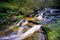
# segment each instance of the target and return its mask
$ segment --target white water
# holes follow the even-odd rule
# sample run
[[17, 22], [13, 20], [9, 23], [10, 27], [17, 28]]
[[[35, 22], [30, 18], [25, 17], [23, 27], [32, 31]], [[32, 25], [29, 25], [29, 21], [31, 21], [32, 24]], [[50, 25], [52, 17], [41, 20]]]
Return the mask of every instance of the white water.
[[16, 25], [17, 26], [21, 25], [20, 24], [23, 20], [23, 19], [19, 21]]
[[[6, 39], [13, 40], [21, 40], [30, 36], [36, 31], [40, 29], [42, 25], [35, 25], [30, 29], [26, 32], [22, 34], [22, 30], [25, 28], [22, 27], [25, 25], [29, 22], [26, 21], [23, 25], [23, 26], [20, 27], [19, 28], [18, 30], [20, 30], [16, 32], [18, 32], [17, 35], [12, 35], [0, 38], [0, 40], [4, 40]], [[42, 18], [43, 14], [43, 12], [40, 14], [39, 15], [37, 18], [40, 20], [44, 19]], [[23, 20], [23, 19], [20, 21], [19, 22], [16, 26], [19, 26], [20, 24]], [[50, 22], [50, 19], [47, 19], [49, 20], [45, 20], [48, 21]], [[15, 34], [14, 31], [13, 34]]]
[[19, 40], [24, 39], [30, 36], [36, 31], [40, 29], [42, 25], [34, 25], [33, 27], [23, 34], [18, 36], [19, 37], [14, 38], [13, 40]]
[[[0, 40], [4, 39], [5, 40], [5, 39], [14, 40], [21, 40], [30, 36], [36, 31], [40, 29], [42, 25], [34, 25], [33, 27], [23, 34], [12, 35], [5, 37], [0, 38]], [[22, 28], [18, 30], [21, 32], [23, 30], [23, 28]], [[21, 31], [20, 31], [20, 30], [21, 30]]]
[[[24, 27], [27, 23], [28, 25], [27, 19], [26, 22], [24, 24], [23, 23], [21, 27], [19, 27], [19, 30], [17, 35], [11, 35], [16, 33], [13, 32], [10, 36], [8, 36], [0, 38], [0, 40], [2, 39], [6, 40], [4, 39], [15, 40], [20, 40], [28, 37], [32, 35], [35, 31], [39, 30], [42, 25], [35, 25], [26, 32], [22, 34], [23, 28], [24, 30], [23, 25]], [[17, 26], [21, 25], [20, 24], [23, 20], [23, 19], [19, 21], [16, 25]], [[42, 15], [41, 13], [41, 15], [37, 17], [37, 18], [41, 20], [42, 18], [43, 20]]]

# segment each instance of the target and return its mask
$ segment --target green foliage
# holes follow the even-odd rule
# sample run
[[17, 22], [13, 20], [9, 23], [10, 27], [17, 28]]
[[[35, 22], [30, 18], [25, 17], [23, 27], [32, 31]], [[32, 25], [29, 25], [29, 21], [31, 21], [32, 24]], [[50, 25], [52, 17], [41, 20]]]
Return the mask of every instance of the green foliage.
[[47, 7], [52, 7], [58, 5], [56, 4], [57, 0], [35, 0], [36, 3], [38, 3], [36, 4], [42, 8]]
[[5, 22], [5, 24], [10, 21], [7, 19], [9, 18], [13, 15], [17, 14], [17, 13], [19, 6], [16, 5], [18, 4], [13, 4], [13, 1], [12, 3], [13, 0], [5, 0], [7, 1], [3, 0], [4, 1], [1, 0], [0, 3], [0, 25], [4, 24]]
[[[10, 18], [12, 15], [15, 15], [18, 16], [19, 19], [23, 17], [20, 14], [23, 13], [24, 15], [27, 15], [30, 14], [34, 12], [34, 10], [38, 10], [39, 8], [38, 5], [36, 5], [36, 3], [33, 0], [2, 0], [0, 1], [0, 20], [2, 20], [4, 24], [4, 21], [8, 21], [9, 22], [7, 19]], [[18, 16], [19, 14], [20, 16]], [[4, 20], [3, 20], [4, 17]], [[2, 19], [1, 19], [2, 18]], [[0, 21], [1, 22], [1, 21]]]
[[19, 6], [8, 4], [10, 3], [3, 3], [1, 4], [0, 2], [0, 8], [11, 9], [17, 9], [18, 7]]
[[[47, 32], [48, 38], [50, 40], [60, 40], [60, 20], [59, 18], [56, 22], [56, 23], [51, 24], [51, 29], [50, 27], [51, 30]], [[46, 29], [46, 31], [47, 31], [47, 30]]]
[[48, 36], [49, 40], [60, 40], [60, 31], [59, 33], [60, 29], [60, 28], [57, 28], [48, 33]]
[[25, 14], [25, 15], [28, 14], [33, 13], [35, 11], [33, 10], [38, 10], [39, 8], [39, 6], [32, 0], [20, 0], [20, 7], [21, 7], [19, 11]]
[[24, 16], [23, 15], [19, 15], [18, 18], [18, 19], [22, 19]]
[[[6, 17], [7, 15], [8, 19], [10, 17], [13, 15], [16, 15], [17, 16], [21, 14], [21, 13], [25, 15], [28, 15], [34, 13], [35, 10], [39, 10], [41, 8], [48, 7], [52, 5], [52, 6], [55, 5], [56, 1], [50, 0], [45, 0], [47, 1], [43, 0], [0, 0], [0, 16], [7, 18]], [[0, 18], [1, 18], [2, 17], [0, 17]], [[7, 20], [7, 19], [6, 18], [6, 20]], [[2, 21], [3, 21], [3, 20], [2, 19]]]

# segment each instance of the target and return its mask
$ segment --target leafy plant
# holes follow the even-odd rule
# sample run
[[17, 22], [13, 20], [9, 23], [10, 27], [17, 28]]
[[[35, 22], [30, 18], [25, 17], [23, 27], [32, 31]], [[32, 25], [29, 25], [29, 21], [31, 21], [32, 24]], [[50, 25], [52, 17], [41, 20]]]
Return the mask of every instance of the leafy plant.
[[47, 32], [48, 38], [50, 40], [60, 40], [60, 31], [59, 33], [60, 29], [60, 20], [59, 18], [56, 22], [58, 23], [53, 23], [55, 24], [50, 26], [52, 27], [51, 31]]

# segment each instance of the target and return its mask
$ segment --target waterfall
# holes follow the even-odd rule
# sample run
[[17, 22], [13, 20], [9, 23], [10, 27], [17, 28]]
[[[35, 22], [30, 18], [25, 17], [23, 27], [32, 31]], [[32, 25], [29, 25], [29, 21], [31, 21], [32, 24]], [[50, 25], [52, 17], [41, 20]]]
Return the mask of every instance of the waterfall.
[[[28, 21], [26, 20], [25, 23], [21, 24], [21, 22], [23, 22], [24, 19], [20, 20], [15, 26], [20, 26], [19, 29], [16, 32], [13, 32], [10, 34], [10, 36], [5, 36], [0, 38], [0, 40], [5, 40], [5, 39], [8, 39], [8, 40], [22, 40], [22, 39], [26, 38], [32, 35], [35, 31], [39, 30], [43, 26], [42, 23], [39, 25], [38, 24], [32, 26], [32, 28], [30, 28], [29, 30], [24, 33], [23, 33], [23, 31], [26, 24], [28, 24]], [[48, 15], [45, 15], [44, 18], [42, 17], [43, 16], [44, 12], [47, 12], [45, 10], [47, 10], [46, 7], [44, 11], [38, 11], [38, 14], [35, 15], [37, 19], [39, 19], [39, 22], [42, 22], [41, 20], [43, 20], [43, 22], [45, 25], [51, 23], [52, 21], [57, 20], [57, 17], [59, 17], [60, 18], [60, 16], [57, 16], [55, 17], [55, 16], [48, 16]], [[52, 11], [51, 11], [52, 12]], [[47, 13], [46, 13], [47, 14]], [[52, 14], [52, 13], [51, 13]], [[50, 15], [50, 14], [49, 14]], [[47, 17], [48, 17], [48, 18]], [[21, 24], [21, 25], [20, 24]]]
[[42, 25], [34, 25], [33, 27], [23, 34], [18, 36], [19, 37], [17, 37], [12, 40], [18, 40], [21, 39], [19, 40], [26, 38], [30, 36], [36, 31], [40, 29]]

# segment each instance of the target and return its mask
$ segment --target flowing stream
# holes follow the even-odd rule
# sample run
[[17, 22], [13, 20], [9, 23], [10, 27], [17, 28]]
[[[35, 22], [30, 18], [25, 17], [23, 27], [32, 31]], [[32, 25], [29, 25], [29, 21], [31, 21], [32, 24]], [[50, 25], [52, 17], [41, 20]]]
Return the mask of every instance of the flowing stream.
[[[20, 20], [17, 24], [14, 25], [18, 26], [20, 26], [16, 32], [13, 32], [9, 35], [11, 36], [5, 36], [0, 38], [0, 40], [21, 40], [30, 36], [35, 32], [40, 29], [43, 25], [41, 24], [37, 24], [32, 26], [29, 30], [24, 33], [22, 33], [24, 29], [24, 26], [29, 23], [28, 22], [27, 19], [23, 25], [22, 24], [21, 27], [20, 25], [20, 23], [25, 19]], [[46, 14], [43, 19], [43, 17], [42, 17], [44, 13], [45, 12], [47, 11], [42, 12], [44, 11], [40, 12], [39, 13], [35, 15], [37, 19], [38, 17], [39, 21], [43, 20], [43, 24], [48, 24], [53, 21], [57, 19], [58, 18], [60, 18], [60, 16], [48, 16], [47, 12]], [[47, 10], [47, 9], [46, 8], [46, 10]], [[43, 37], [43, 39], [44, 39], [44, 38]]]

